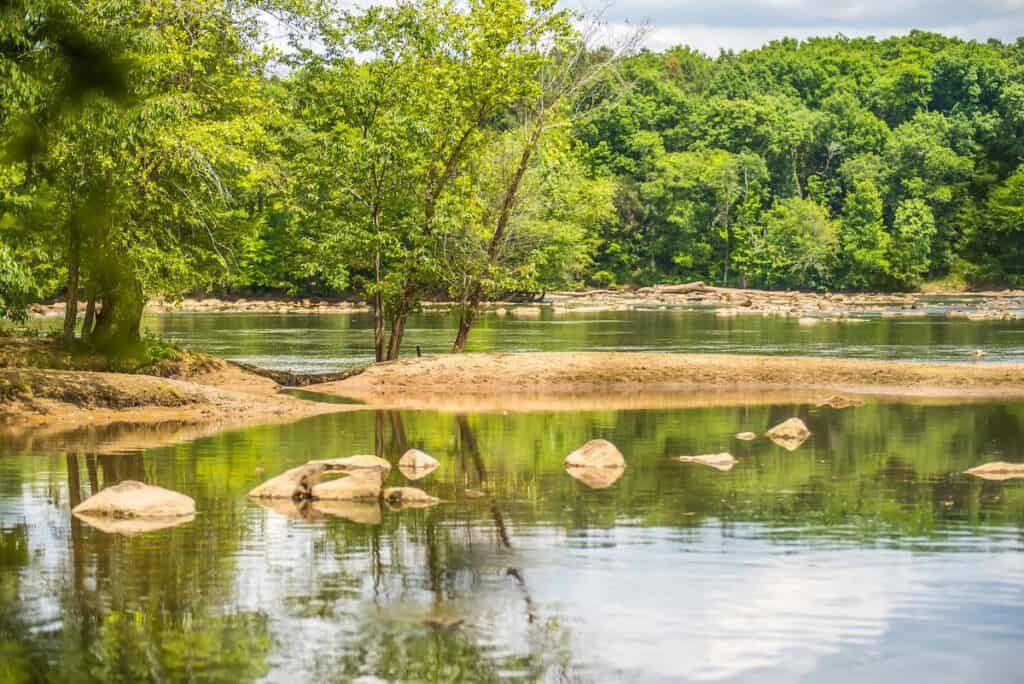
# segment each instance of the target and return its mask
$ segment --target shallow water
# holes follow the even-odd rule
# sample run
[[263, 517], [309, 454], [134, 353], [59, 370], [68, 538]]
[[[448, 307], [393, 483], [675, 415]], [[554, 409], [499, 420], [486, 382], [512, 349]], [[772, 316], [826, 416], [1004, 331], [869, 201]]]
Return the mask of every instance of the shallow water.
[[[472, 333], [468, 349], [474, 351], [655, 351], [827, 356], [938, 361], [971, 361], [976, 348], [985, 352], [982, 362], [1024, 362], [1024, 321], [972, 321], [946, 318], [944, 306], [934, 305], [928, 318], [884, 318], [879, 315], [859, 315], [845, 322], [823, 321], [813, 326], [800, 325], [796, 319], [754, 316], [718, 318], [709, 310], [684, 309], [623, 311], [592, 313], [557, 313], [542, 309], [539, 317], [527, 318], [486, 313]], [[372, 362], [372, 319], [369, 314], [331, 314], [189, 313], [146, 316], [146, 329], [191, 348], [264, 367], [305, 372], [331, 371]], [[411, 318], [403, 354], [414, 355], [418, 345], [424, 354], [448, 352], [458, 320], [447, 312], [427, 312]]]
[[[933, 406], [886, 403], [842, 411], [798, 405], [624, 412], [454, 415], [360, 411], [226, 433], [172, 446], [117, 454], [59, 453], [39, 443], [0, 441], [0, 681], [300, 681], [403, 680], [680, 681], [951, 682], [1012, 681], [1017, 677], [1024, 624], [1024, 481], [989, 482], [961, 474], [963, 469], [991, 460], [1024, 461], [1024, 403]], [[247, 500], [244, 493], [263, 479], [309, 459], [377, 452], [394, 462], [407, 446], [421, 447], [441, 459], [441, 468], [414, 484], [447, 500], [431, 509], [393, 511], [365, 505], [324, 513], [290, 504], [274, 511]], [[107, 535], [73, 519], [68, 510], [81, 496], [125, 478], [141, 479], [194, 496], [200, 513], [195, 520], [175, 528], [129, 537]], [[624, 451], [629, 467], [608, 489], [593, 490], [569, 477], [560, 466], [565, 454], [595, 436], [610, 439]], [[790, 453], [765, 440], [736, 442], [734, 432], [762, 429], [794, 414], [805, 418], [814, 436]], [[671, 457], [729, 449], [739, 461], [729, 473], [675, 461]], [[462, 618], [462, 628], [436, 632], [422, 622], [437, 615]], [[466, 488], [486, 490], [492, 497], [468, 498]], [[406, 483], [395, 469], [388, 484]]]

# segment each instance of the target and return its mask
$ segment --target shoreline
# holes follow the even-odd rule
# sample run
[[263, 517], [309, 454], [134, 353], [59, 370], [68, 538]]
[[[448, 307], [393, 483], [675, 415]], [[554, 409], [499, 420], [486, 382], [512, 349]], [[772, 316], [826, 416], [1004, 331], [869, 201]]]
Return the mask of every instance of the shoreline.
[[[339, 379], [302, 386], [303, 391], [324, 395], [325, 402], [289, 396], [286, 386], [265, 375], [203, 354], [194, 370], [167, 377], [94, 371], [12, 367], [0, 368], [0, 435], [11, 445], [28, 444], [65, 445], [90, 450], [144, 448], [259, 424], [286, 423], [325, 413], [367, 410], [430, 410], [450, 413], [627, 410], [782, 404], [824, 405], [833, 396], [872, 401], [951, 404], [995, 400], [1024, 401], [1024, 364], [943, 364], [922, 362], [640, 352], [541, 352], [533, 353], [481, 353], [429, 356], [375, 364]], [[357, 403], [331, 403], [328, 398], [340, 398]]]
[[[619, 311], [652, 308], [707, 309], [725, 317], [751, 314], [802, 317], [843, 317], [851, 313], [876, 313], [888, 316], [917, 316], [935, 298], [963, 300], [960, 308], [950, 309], [947, 315], [978, 320], [1015, 319], [1022, 316], [1008, 309], [1012, 299], [1018, 308], [1024, 308], [1024, 290], [1002, 290], [895, 293], [876, 292], [846, 293], [819, 293], [796, 291], [778, 291], [717, 287], [697, 282], [680, 285], [667, 285], [613, 290], [601, 289], [546, 293], [536, 301], [494, 301], [484, 304], [483, 309], [500, 315], [535, 316], [544, 310], [560, 313], [576, 313]], [[146, 312], [152, 314], [185, 313], [338, 314], [358, 314], [370, 312], [370, 306], [350, 298], [285, 297], [260, 296], [256, 297], [197, 298], [187, 297], [180, 300], [167, 300], [157, 297], [147, 303]], [[55, 317], [64, 315], [65, 302], [31, 305], [30, 311], [34, 317]], [[445, 311], [457, 305], [448, 301], [423, 301], [424, 310]]]
[[459, 411], [589, 410], [779, 403], [821, 403], [836, 393], [874, 399], [943, 402], [1024, 399], [1024, 364], [949, 364], [798, 357], [683, 354], [648, 352], [540, 352], [536, 353], [482, 353], [411, 358], [369, 366], [363, 373], [341, 381], [306, 386], [307, 391], [365, 402], [366, 408]]

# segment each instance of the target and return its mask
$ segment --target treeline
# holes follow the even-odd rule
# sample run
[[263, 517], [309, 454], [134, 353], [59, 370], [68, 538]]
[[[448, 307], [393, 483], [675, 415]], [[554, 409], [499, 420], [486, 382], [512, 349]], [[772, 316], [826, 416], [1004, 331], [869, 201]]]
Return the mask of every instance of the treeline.
[[640, 35], [605, 41], [599, 25], [569, 14], [550, 0], [415, 0], [350, 12], [310, 0], [15, 0], [0, 11], [0, 134], [5, 154], [0, 166], [0, 315], [15, 317], [35, 298], [59, 296], [87, 302], [81, 326], [72, 304], [65, 319], [65, 336], [102, 347], [134, 342], [146, 297], [195, 291], [357, 294], [375, 307], [377, 359], [398, 356], [407, 318], [427, 296], [456, 301], [462, 318], [452, 348], [462, 350], [482, 301], [583, 285], [611, 286], [702, 279], [721, 284], [818, 289], [907, 289], [930, 279], [1013, 284], [1024, 282], [1024, 42], [979, 44], [923, 33], [883, 41], [837, 38], [775, 42], [760, 50], [710, 58], [682, 47], [657, 54], [634, 49]]

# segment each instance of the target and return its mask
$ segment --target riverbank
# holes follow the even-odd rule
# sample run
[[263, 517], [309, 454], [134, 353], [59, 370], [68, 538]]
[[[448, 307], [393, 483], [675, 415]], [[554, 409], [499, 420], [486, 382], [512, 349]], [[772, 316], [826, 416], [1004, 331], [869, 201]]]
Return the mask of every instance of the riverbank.
[[1001, 365], [969, 363], [954, 364], [811, 358], [622, 352], [586, 353], [488, 353], [423, 357], [373, 365], [358, 375], [345, 380], [308, 386], [309, 391], [357, 400], [376, 408], [469, 411], [643, 408], [779, 403], [819, 403], [838, 393], [860, 396], [949, 401], [996, 399], [1024, 399], [1024, 364]]
[[223, 429], [265, 423], [287, 422], [322, 413], [351, 410], [350, 406], [303, 401], [278, 392], [283, 386], [273, 379], [210, 355], [184, 351], [175, 352], [174, 357], [154, 362], [132, 372], [109, 372], [103, 358], [67, 352], [49, 338], [0, 338], [0, 431], [7, 435], [59, 443], [63, 434], [75, 434], [77, 440], [89, 443], [105, 443], [119, 432], [110, 426], [146, 426], [144, 432], [162, 441], [181, 433], [191, 438]]
[[[946, 315], [979, 320], [1020, 318], [1019, 309], [1024, 308], [1024, 290], [962, 292], [880, 293], [822, 293], [791, 291], [777, 291], [716, 287], [697, 282], [688, 284], [639, 288], [605, 289], [547, 293], [535, 302], [499, 301], [487, 303], [484, 307], [500, 315], [535, 316], [546, 310], [554, 312], [594, 312], [654, 308], [712, 308], [719, 316], [760, 315], [803, 317], [843, 317], [851, 313], [875, 313], [892, 316], [916, 316], [938, 298], [958, 302]], [[357, 300], [318, 298], [210, 298], [152, 299], [146, 304], [149, 313], [271, 313], [352, 314], [369, 312], [369, 307]], [[43, 317], [63, 316], [64, 302], [33, 305], [30, 309], [33, 315]], [[422, 305], [428, 309], [450, 309], [454, 304], [444, 301], [426, 301]]]

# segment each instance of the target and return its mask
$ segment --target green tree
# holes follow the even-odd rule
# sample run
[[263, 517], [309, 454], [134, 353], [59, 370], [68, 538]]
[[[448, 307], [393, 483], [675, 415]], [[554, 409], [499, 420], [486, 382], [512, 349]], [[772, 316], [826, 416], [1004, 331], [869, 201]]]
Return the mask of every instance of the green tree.
[[892, 238], [890, 242], [888, 259], [891, 276], [899, 287], [910, 288], [918, 286], [929, 272], [931, 247], [936, 230], [935, 223], [931, 210], [923, 200], [913, 199], [902, 202], [896, 210], [893, 226]]
[[890, 266], [888, 259], [890, 238], [883, 223], [883, 205], [881, 196], [876, 186], [868, 180], [857, 184], [852, 192], [846, 196], [840, 231], [840, 249], [842, 264], [841, 284], [845, 287], [856, 289], [868, 289], [884, 287], [889, 276]]

